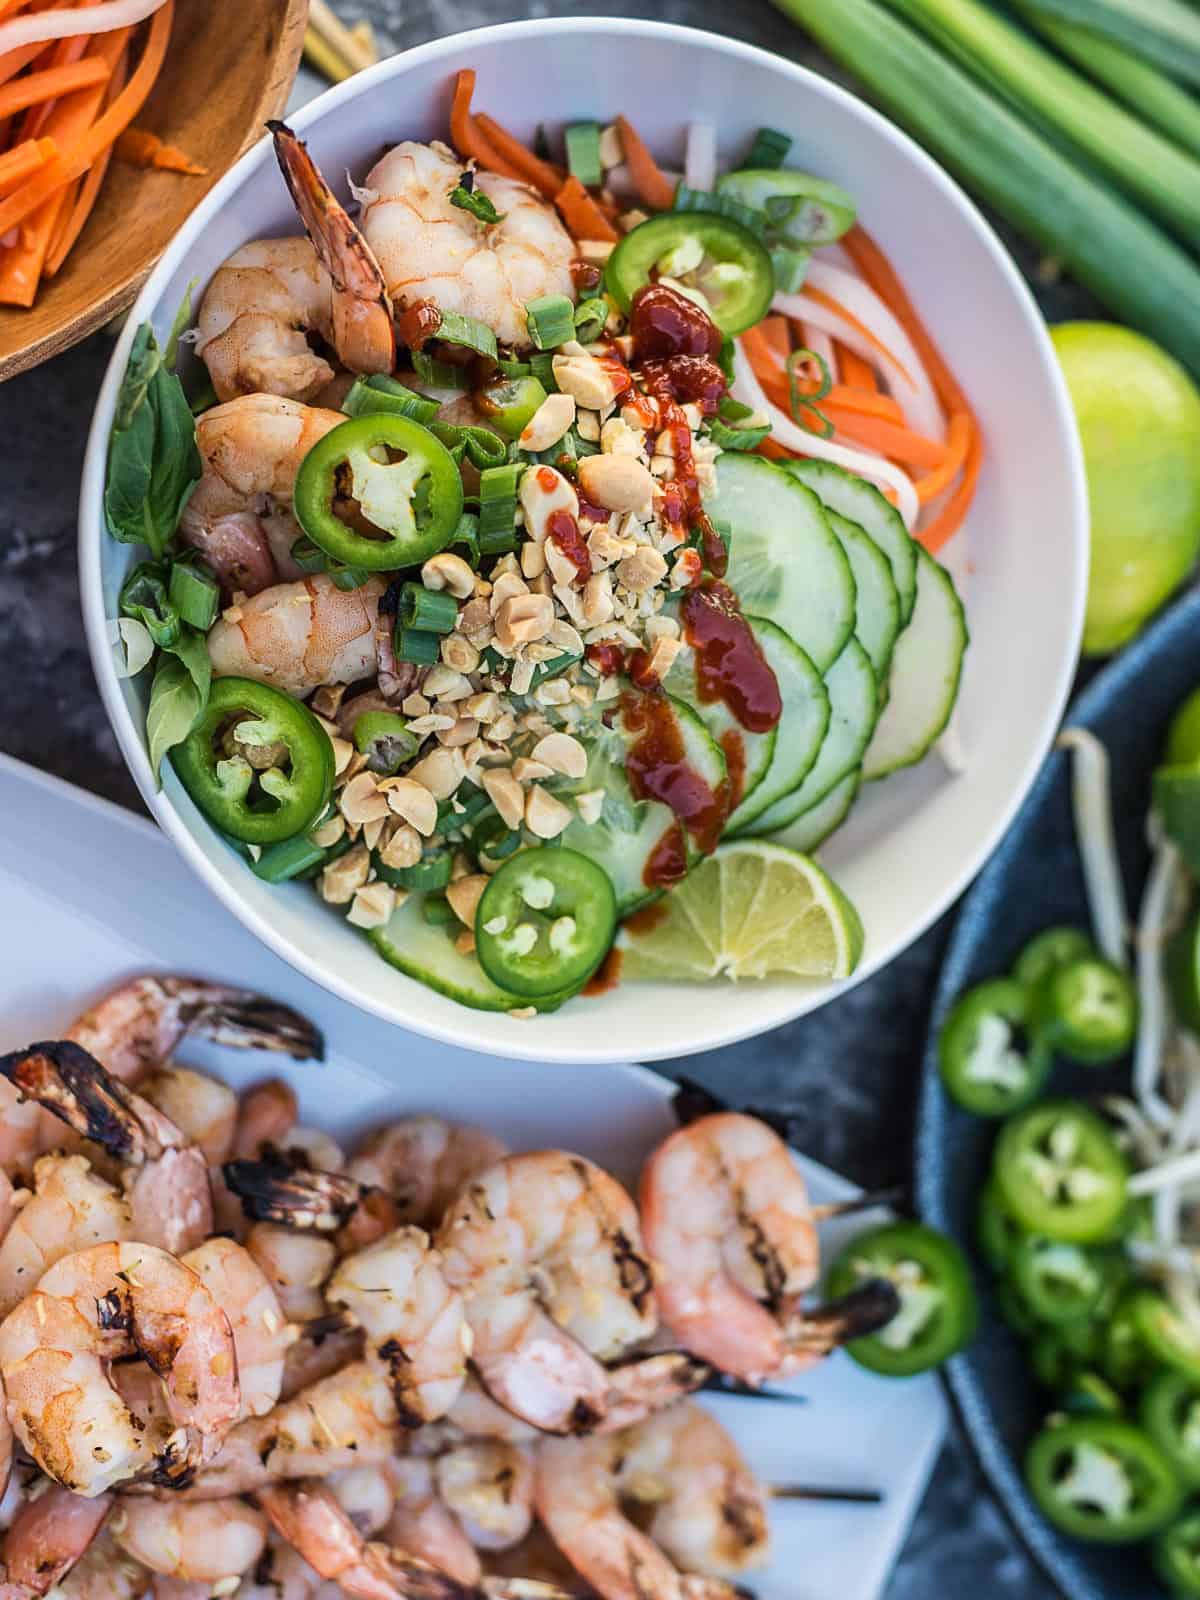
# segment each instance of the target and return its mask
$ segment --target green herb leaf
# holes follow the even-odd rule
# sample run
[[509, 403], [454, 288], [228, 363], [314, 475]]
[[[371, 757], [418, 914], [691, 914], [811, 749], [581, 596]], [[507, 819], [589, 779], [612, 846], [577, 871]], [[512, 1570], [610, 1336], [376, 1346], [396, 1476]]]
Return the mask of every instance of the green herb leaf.
[[180, 337], [191, 327], [193, 320], [193, 295], [198, 279], [192, 279], [188, 285], [169, 334], [163, 360], [164, 365], [171, 373], [176, 370]]
[[160, 768], [164, 756], [188, 737], [203, 707], [202, 699], [188, 667], [174, 655], [164, 655], [160, 660], [153, 682], [146, 722], [146, 737], [149, 757], [157, 788], [161, 788]]
[[110, 440], [105, 508], [110, 534], [121, 542], [146, 544], [160, 558], [176, 531], [181, 512], [201, 475], [202, 465], [195, 439], [195, 422], [178, 377], [165, 368], [150, 326], [138, 330], [118, 401], [117, 416]]
[[493, 203], [487, 195], [473, 189], [469, 190], [460, 184], [450, 192], [450, 201], [452, 205], [468, 212], [481, 222], [488, 225], [496, 224], [503, 220], [505, 214], [498, 213]]
[[174, 656], [182, 663], [193, 683], [199, 697], [201, 709], [207, 705], [211, 684], [211, 664], [205, 636], [193, 628], [184, 626], [181, 630], [178, 640], [168, 648], [168, 653]]

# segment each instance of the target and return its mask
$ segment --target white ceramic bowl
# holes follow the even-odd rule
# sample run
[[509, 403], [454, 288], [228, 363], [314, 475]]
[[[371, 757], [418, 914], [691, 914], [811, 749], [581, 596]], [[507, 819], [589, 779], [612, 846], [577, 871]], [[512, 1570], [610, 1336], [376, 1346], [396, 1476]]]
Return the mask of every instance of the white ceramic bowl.
[[[770, 54], [708, 34], [650, 22], [546, 19], [473, 31], [411, 50], [328, 92], [295, 119], [327, 174], [361, 177], [381, 147], [404, 137], [445, 136], [453, 73], [468, 65], [478, 70], [477, 102], [522, 135], [580, 117], [628, 112], [654, 148], [679, 149], [685, 123], [698, 114], [717, 123], [723, 155], [740, 151], [763, 123], [793, 133], [796, 163], [841, 183], [855, 196], [865, 223], [886, 247], [980, 415], [989, 453], [970, 523], [971, 567], [967, 606], [972, 638], [959, 705], [970, 768], [952, 778], [935, 758], [870, 790], [827, 850], [827, 863], [863, 915], [868, 944], [855, 983], [895, 957], [959, 895], [998, 841], [1037, 772], [1061, 712], [1078, 651], [1086, 579], [1086, 490], [1069, 401], [1036, 307], [1002, 246], [961, 191], [928, 157], [880, 116], [831, 83]], [[118, 677], [109, 627], [124, 574], [141, 553], [108, 538], [101, 517], [106, 448], [118, 386], [135, 328], [148, 318], [164, 336], [191, 279], [203, 285], [221, 261], [250, 238], [296, 231], [296, 221], [267, 142], [247, 154], [197, 209], [148, 282], [117, 345], [97, 409], [84, 472], [81, 511], [81, 570], [86, 628], [99, 685], [126, 759], [150, 810], [203, 880], [258, 937], [307, 975], [349, 1000], [410, 1029], [493, 1053], [578, 1062], [657, 1059], [709, 1049], [774, 1027], [821, 1005], [839, 991], [791, 982], [693, 987], [628, 985], [530, 1022], [469, 1011], [396, 973], [306, 886], [271, 887], [257, 880], [198, 813], [171, 773], [157, 793], [142, 740], [148, 676], [125, 682]]]

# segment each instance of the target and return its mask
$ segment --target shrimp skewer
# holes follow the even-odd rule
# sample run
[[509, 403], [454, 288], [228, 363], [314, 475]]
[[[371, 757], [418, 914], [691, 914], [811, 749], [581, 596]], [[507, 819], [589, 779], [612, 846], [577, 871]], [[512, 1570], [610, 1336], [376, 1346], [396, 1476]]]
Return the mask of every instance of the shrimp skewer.
[[679, 1394], [680, 1373], [698, 1384], [708, 1374], [684, 1355], [655, 1356], [644, 1372], [636, 1361], [612, 1372], [605, 1367], [651, 1336], [657, 1324], [651, 1268], [643, 1249], [635, 1206], [618, 1183], [594, 1163], [563, 1151], [545, 1151], [506, 1158], [471, 1181], [448, 1210], [437, 1235], [448, 1282], [465, 1296], [473, 1340], [472, 1360], [486, 1389], [503, 1406], [543, 1431], [564, 1433], [594, 1430], [616, 1409], [623, 1423]]
[[0, 1319], [9, 1314], [55, 1262], [71, 1252], [99, 1243], [133, 1238], [132, 1216], [128, 1200], [94, 1171], [85, 1156], [40, 1156], [34, 1168], [33, 1190], [0, 1243]]
[[427, 1228], [437, 1227], [453, 1199], [470, 1179], [502, 1159], [508, 1152], [503, 1142], [483, 1129], [428, 1115], [413, 1115], [384, 1126], [365, 1138], [347, 1168], [347, 1175], [370, 1189], [385, 1191], [395, 1203], [397, 1221]]
[[123, 1551], [151, 1572], [191, 1583], [218, 1585], [248, 1572], [258, 1561], [266, 1546], [267, 1520], [260, 1511], [240, 1499], [205, 1502], [184, 1502], [173, 1496], [169, 1501], [126, 1497], [109, 1524], [114, 1538]]
[[356, 373], [390, 373], [395, 365], [395, 338], [392, 323], [392, 308], [383, 274], [368, 244], [320, 174], [307, 149], [286, 124], [276, 121], [268, 123], [280, 169], [318, 258], [333, 284], [331, 305], [333, 342], [344, 365]]
[[[589, 1440], [543, 1440], [537, 1455], [537, 1508], [556, 1544], [604, 1600], [683, 1600], [683, 1596], [734, 1596], [728, 1580], [765, 1563], [769, 1554], [765, 1490], [750, 1472], [731, 1438], [712, 1416], [692, 1404], [682, 1404], [623, 1432]], [[625, 1498], [655, 1508], [646, 1533], [627, 1520], [620, 1505]]]
[[[237, 1417], [240, 1401], [235, 1348], [229, 1319], [197, 1276], [172, 1256], [145, 1243], [107, 1243], [67, 1256], [48, 1271], [38, 1286], [0, 1325], [0, 1367], [13, 1431], [45, 1473], [89, 1499], [129, 1478], [145, 1474], [167, 1487], [189, 1479], [201, 1462], [213, 1454]], [[138, 1354], [164, 1379], [167, 1411], [175, 1426], [170, 1438], [157, 1450], [110, 1382], [109, 1363]]]
[[208, 1239], [213, 1227], [212, 1193], [205, 1158], [169, 1119], [71, 1040], [45, 1041], [0, 1058], [0, 1075], [67, 1124], [79, 1136], [96, 1141], [123, 1165], [133, 1236], [176, 1254]]
[[801, 1298], [817, 1280], [819, 1248], [806, 1186], [783, 1140], [760, 1119], [726, 1111], [703, 1117], [671, 1134], [646, 1161], [641, 1185], [642, 1228], [658, 1270], [657, 1297], [664, 1324], [687, 1349], [734, 1377], [751, 1384], [803, 1371], [839, 1344], [884, 1326], [898, 1308], [897, 1296], [881, 1283], [869, 1286], [837, 1305], [805, 1313]]

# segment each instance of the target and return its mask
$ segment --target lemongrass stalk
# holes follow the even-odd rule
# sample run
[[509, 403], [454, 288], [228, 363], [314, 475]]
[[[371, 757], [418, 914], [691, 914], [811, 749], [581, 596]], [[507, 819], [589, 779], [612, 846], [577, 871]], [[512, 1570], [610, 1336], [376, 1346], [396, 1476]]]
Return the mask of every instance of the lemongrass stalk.
[[1029, 0], [1034, 9], [1045, 17], [1079, 24], [1150, 61], [1175, 78], [1200, 86], [1200, 12], [1185, 0]]

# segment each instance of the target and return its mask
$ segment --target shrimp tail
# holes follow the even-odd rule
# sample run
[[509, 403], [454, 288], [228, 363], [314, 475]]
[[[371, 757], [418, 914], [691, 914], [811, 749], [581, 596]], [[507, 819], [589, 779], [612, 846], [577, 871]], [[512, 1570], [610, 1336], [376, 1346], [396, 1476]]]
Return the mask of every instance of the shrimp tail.
[[163, 1147], [151, 1131], [153, 1108], [110, 1074], [86, 1049], [70, 1040], [41, 1041], [0, 1057], [0, 1076], [7, 1078], [22, 1095], [37, 1102], [79, 1134], [95, 1141], [128, 1166], [139, 1166], [161, 1154]]
[[481, 1588], [484, 1594], [499, 1600], [577, 1600], [581, 1591], [567, 1591], [552, 1583], [534, 1579], [485, 1576], [481, 1581]]
[[321, 1030], [300, 1012], [254, 991], [180, 978], [166, 977], [155, 980], [167, 996], [179, 1001], [179, 1018], [185, 1029], [226, 1047], [249, 1050], [256, 1049], [285, 1054], [297, 1060], [324, 1060], [325, 1044]]
[[643, 1355], [637, 1355], [610, 1368], [611, 1383], [607, 1412], [595, 1432], [610, 1433], [627, 1427], [705, 1386], [714, 1375], [713, 1367], [682, 1349]]
[[475, 1585], [466, 1584], [427, 1562], [396, 1547], [373, 1541], [366, 1546], [364, 1565], [370, 1572], [393, 1584], [397, 1594], [405, 1596], [407, 1600], [482, 1600], [483, 1591]]
[[[51, 1485], [43, 1494], [20, 1505], [9, 1528], [4, 1547], [6, 1570], [0, 1568], [0, 1579], [6, 1575], [15, 1596], [41, 1596], [57, 1586], [86, 1551], [106, 1519], [113, 1504], [113, 1496], [107, 1493], [87, 1500], [58, 1485]], [[8, 1592], [0, 1582], [0, 1600], [4, 1600]]]
[[271, 120], [267, 125], [273, 136], [277, 159], [296, 208], [320, 261], [333, 283], [334, 344], [352, 372], [390, 372], [395, 364], [395, 340], [391, 304], [382, 270], [362, 235], [321, 174], [305, 146], [285, 123]]
[[799, 1311], [785, 1321], [783, 1329], [786, 1342], [790, 1350], [799, 1354], [823, 1355], [855, 1339], [873, 1334], [890, 1322], [900, 1309], [900, 1297], [895, 1287], [885, 1279], [869, 1279], [844, 1296], [809, 1311]]
[[222, 1170], [228, 1188], [240, 1198], [244, 1213], [250, 1220], [275, 1223], [300, 1230], [324, 1233], [334, 1233], [347, 1222], [364, 1197], [364, 1188], [356, 1180], [340, 1175], [292, 1166], [286, 1159], [276, 1155], [259, 1160], [237, 1159], [225, 1163]]

